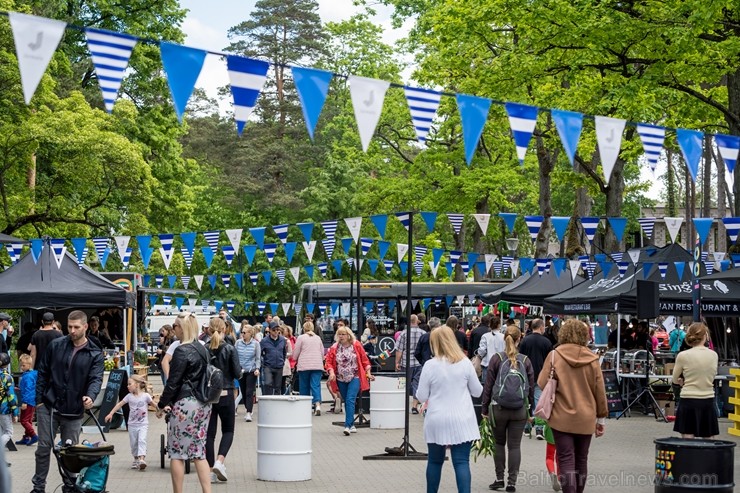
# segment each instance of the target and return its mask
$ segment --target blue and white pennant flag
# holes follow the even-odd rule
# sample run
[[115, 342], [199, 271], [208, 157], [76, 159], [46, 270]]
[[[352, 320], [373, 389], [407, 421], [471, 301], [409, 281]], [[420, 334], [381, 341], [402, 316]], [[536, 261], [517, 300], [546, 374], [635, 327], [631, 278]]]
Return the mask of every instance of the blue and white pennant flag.
[[332, 220], [330, 221], [325, 221], [320, 223], [325, 233], [326, 239], [331, 240], [334, 244], [338, 222], [337, 220]]
[[733, 174], [740, 150], [740, 137], [721, 134], [717, 134], [715, 137], [715, 141], [718, 148], [719, 152], [723, 159], [729, 172]]
[[666, 129], [663, 127], [645, 124], [637, 124], [637, 131], [640, 137], [648, 164], [652, 172], [654, 173], [664, 144]]
[[231, 85], [231, 90], [234, 101], [234, 115], [237, 125], [238, 134], [241, 135], [248, 120], [256, 105], [256, 101], [261, 92], [265, 82], [269, 64], [266, 62], [233, 55], [227, 55], [227, 69]]
[[456, 234], [460, 234], [464, 218], [464, 214], [458, 214], [448, 213], [447, 215], [455, 233]]
[[600, 221], [600, 217], [582, 217], [580, 220], [582, 224], [585, 233], [590, 243], [592, 243], [599, 225]]
[[543, 222], [543, 216], [525, 216], [525, 221], [531, 237], [532, 241], [536, 241]]
[[424, 143], [429, 132], [440, 103], [441, 96], [440, 92], [427, 89], [415, 88], [405, 86], [404, 90], [418, 142]]
[[283, 225], [272, 226], [273, 230], [281, 242], [284, 244], [286, 243], [288, 235], [288, 224], [281, 224]]
[[193, 258], [192, 252], [187, 248], [183, 247], [182, 249], [181, 247], [181, 253], [184, 259], [186, 265], [188, 269], [190, 269], [192, 264]]
[[740, 231], [740, 217], [726, 217], [721, 219], [731, 240], [733, 244], [737, 242], [738, 234]]
[[528, 146], [534, 131], [536, 124], [538, 111], [537, 107], [522, 104], [507, 102], [505, 106], [508, 115], [513, 136], [516, 147], [516, 151], [520, 164], [523, 164]]
[[645, 235], [648, 239], [652, 239], [653, 232], [656, 219], [655, 217], [648, 217], [644, 218], [638, 218], [638, 222], [640, 225]]
[[86, 28], [85, 32], [89, 49], [102, 94], [105, 107], [108, 112], [112, 112], [133, 49], [136, 44], [136, 38], [130, 35], [91, 28]]
[[222, 250], [223, 254], [228, 266], [231, 266], [235, 253], [233, 246], [229, 245], [224, 245], [223, 247], [222, 245]]

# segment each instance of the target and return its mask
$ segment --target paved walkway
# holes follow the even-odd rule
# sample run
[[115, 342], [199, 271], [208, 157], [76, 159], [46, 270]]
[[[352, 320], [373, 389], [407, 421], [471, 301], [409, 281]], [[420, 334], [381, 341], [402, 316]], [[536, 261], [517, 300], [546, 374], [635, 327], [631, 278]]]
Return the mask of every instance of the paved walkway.
[[[236, 424], [236, 438], [226, 461], [228, 482], [213, 485], [213, 493], [274, 492], [419, 492], [425, 489], [425, 461], [413, 460], [367, 461], [362, 456], [383, 453], [385, 447], [401, 445], [404, 430], [379, 430], [361, 427], [357, 433], [347, 437], [342, 434], [342, 426], [331, 425], [341, 417], [326, 413], [313, 419], [312, 480], [285, 483], [257, 481], [257, 404], [254, 422], [244, 422], [244, 407], [240, 409]], [[675, 435], [671, 425], [640, 415], [607, 422], [606, 435], [592, 442], [589, 462], [590, 482], [585, 491], [592, 492], [652, 492], [655, 457], [654, 439]], [[166, 431], [164, 422], [150, 413], [148, 470], [142, 472], [130, 470], [128, 435], [125, 430], [114, 430], [107, 436], [118, 452], [112, 458], [108, 488], [112, 493], [127, 492], [153, 493], [171, 491], [169, 469], [159, 469], [159, 436]], [[545, 442], [524, 437], [522, 446], [521, 478], [517, 487], [520, 492], [552, 492], [544, 469]], [[13, 493], [26, 493], [30, 492], [34, 463], [34, 447], [22, 446], [19, 451], [6, 454], [12, 465]], [[494, 479], [492, 458], [471, 462], [474, 491], [483, 492]], [[422, 438], [423, 416], [410, 415], [410, 443], [422, 452], [427, 450]], [[445, 464], [440, 491], [455, 491], [454, 474], [450, 462]], [[61, 483], [56, 466], [56, 461], [52, 458], [47, 491], [51, 493]], [[185, 492], [200, 492], [194, 470], [185, 480]], [[728, 421], [723, 418], [720, 422], [721, 439], [738, 442], [727, 434]], [[15, 440], [22, 435], [20, 425], [15, 426]], [[84, 435], [92, 441], [99, 439], [99, 434]], [[740, 463], [740, 454], [736, 452], [734, 465]]]

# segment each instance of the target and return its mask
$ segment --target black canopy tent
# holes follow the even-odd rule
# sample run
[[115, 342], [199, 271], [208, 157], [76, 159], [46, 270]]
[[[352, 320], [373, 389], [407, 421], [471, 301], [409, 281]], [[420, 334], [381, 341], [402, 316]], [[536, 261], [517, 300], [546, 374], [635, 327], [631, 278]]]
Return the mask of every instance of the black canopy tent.
[[490, 304], [496, 303], [501, 300], [501, 295], [506, 291], [517, 287], [521, 285], [527, 281], [532, 275], [528, 273], [524, 273], [507, 285], [500, 287], [494, 291], [489, 292], [482, 295], [481, 298], [485, 303]]
[[482, 301], [489, 304], [493, 304], [503, 300], [511, 303], [522, 304], [528, 304], [542, 306], [545, 298], [549, 297], [556, 293], [560, 293], [580, 284], [585, 280], [581, 277], [576, 275], [575, 280], [568, 269], [558, 275], [552, 267], [549, 273], [525, 275], [518, 279], [523, 279], [520, 283], [512, 282], [509, 286], [491, 293], [483, 294]]
[[[647, 247], [641, 250], [638, 265], [633, 265], [631, 261], [627, 271], [622, 278], [616, 269], [612, 268], [613, 274], [605, 278], [599, 275], [557, 295], [549, 297], [544, 300], [545, 311], [557, 314], [582, 314], [637, 313], [637, 281], [645, 279], [644, 272], [646, 262], [653, 264], [646, 280], [658, 282], [661, 310], [668, 314], [689, 314], [691, 310], [691, 288], [690, 284], [691, 274], [689, 263], [693, 261], [693, 256], [678, 244], [670, 244], [663, 248]], [[684, 271], [680, 280], [676, 271], [674, 262], [686, 262]], [[665, 277], [660, 274], [659, 263], [669, 263]]]
[[[411, 286], [412, 297], [417, 298], [455, 296], [478, 296], [508, 284], [508, 281], [499, 282], [414, 282]], [[350, 282], [321, 282], [319, 283], [307, 283], [302, 286], [302, 302], [314, 302], [318, 300], [344, 299], [350, 296]], [[406, 296], [407, 283], [377, 281], [361, 282], [361, 299], [374, 300], [393, 299]]]
[[128, 307], [135, 306], [135, 295], [119, 286], [110, 282], [91, 269], [84, 265], [80, 268], [72, 255], [67, 252], [59, 268], [48, 243], [43, 249], [37, 263], [30, 252], [21, 258], [19, 262], [0, 274], [0, 308], [21, 308], [57, 310], [73, 308]]

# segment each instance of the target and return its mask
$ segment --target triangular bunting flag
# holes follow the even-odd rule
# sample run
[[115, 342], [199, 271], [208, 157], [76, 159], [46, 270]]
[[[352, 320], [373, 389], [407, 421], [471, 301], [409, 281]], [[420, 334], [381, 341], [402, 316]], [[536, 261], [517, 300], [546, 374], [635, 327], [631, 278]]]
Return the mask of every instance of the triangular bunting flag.
[[460, 234], [464, 218], [464, 214], [447, 214], [449, 220], [454, 230], [455, 234]]
[[549, 219], [551, 219], [551, 223], [555, 231], [559, 242], [563, 241], [570, 221], [570, 217], [564, 217], [554, 216]]
[[332, 262], [332, 266], [334, 269], [338, 277], [342, 277], [341, 276], [343, 261], [341, 260], [333, 260]]
[[696, 231], [699, 236], [701, 245], [704, 245], [709, 235], [710, 230], [714, 220], [713, 218], [693, 218], [694, 225]]
[[726, 217], [721, 219], [722, 220], [730, 239], [733, 244], [737, 242], [738, 234], [740, 231], [740, 217]]
[[243, 274], [241, 273], [236, 273], [232, 275], [240, 291], [242, 290], [243, 282]]
[[336, 233], [338, 222], [337, 220], [333, 220], [329, 221], [320, 222], [325, 234], [326, 239], [334, 241]]
[[128, 246], [130, 240], [130, 236], [115, 236], [114, 238], [119, 256], [122, 260], [125, 257]]
[[399, 243], [398, 245], [397, 243], [397, 257], [399, 262], [404, 258], [407, 253], [409, 249], [409, 248], [408, 244], [403, 244]]
[[360, 238], [361, 253], [363, 257], [365, 257], [371, 248], [373, 244], [374, 240], [371, 238], [366, 238], [362, 237], [364, 238]]
[[475, 219], [482, 232], [483, 237], [486, 235], [490, 220], [490, 214], [472, 214]]
[[420, 212], [421, 217], [422, 217], [429, 232], [433, 232], [435, 225], [437, 217], [437, 212], [431, 212], [428, 211], [424, 212]]
[[391, 244], [387, 241], [379, 241], [378, 243], [379, 259], [383, 260], [385, 257], [389, 249]]
[[149, 268], [149, 266], [154, 249], [152, 248], [148, 248], [145, 250], [140, 252], [143, 266], [145, 270]]
[[328, 268], [328, 264], [326, 263], [319, 263], [317, 266], [321, 275], [325, 278], [327, 275]]
[[264, 244], [264, 251], [266, 255], [267, 259], [270, 264], [272, 264], [275, 254], [277, 246], [276, 244], [272, 243], [268, 244]]
[[374, 133], [382, 111], [385, 95], [390, 83], [382, 80], [351, 75], [347, 78], [350, 88], [350, 94], [363, 151], [367, 152], [371, 140]]
[[662, 262], [658, 264], [659, 272], [662, 279], [665, 279], [667, 274], [668, 264], [664, 262]]
[[466, 163], [470, 166], [473, 157], [487, 119], [492, 100], [485, 98], [463, 94], [456, 94], [456, 98], [461, 118]]
[[387, 225], [388, 215], [384, 214], [380, 214], [376, 215], [369, 216], [371, 221], [377, 230], [380, 236], [384, 241], [386, 232]]
[[639, 260], [640, 252], [640, 250], [635, 248], [636, 249], [631, 249], [626, 253], [628, 253], [633, 264], [634, 265], [636, 265]]
[[623, 278], [627, 272], [629, 267], [629, 262], [625, 262], [619, 261], [621, 262], [617, 262], [618, 271], [620, 279], [621, 278]]
[[176, 113], [179, 121], [181, 121], [186, 107], [202, 68], [207, 53], [203, 50], [193, 48], [177, 44], [161, 41], [160, 46], [162, 64], [165, 72], [172, 96]]
[[211, 265], [214, 257], [214, 252], [211, 248], [206, 246], [207, 247], [201, 247], [201, 250], [206, 263], [207, 268], [210, 268]]
[[679, 281], [680, 280], [682, 280], [685, 267], [686, 263], [681, 261], [675, 261], [674, 264]]
[[696, 181], [699, 165], [703, 150], [703, 142], [704, 134], [699, 131], [678, 128], [676, 131], [676, 137], [680, 147], [688, 170], [694, 182]]
[[288, 270], [296, 283], [299, 283], [300, 275], [300, 267], [292, 267]]
[[257, 286], [259, 277], [259, 274], [255, 272], [250, 272], [249, 274], [248, 272], [248, 276], [250, 280], [250, 282], [254, 285], [252, 286]]
[[730, 174], [733, 174], [740, 150], [740, 137], [720, 134], [715, 134], [715, 142], [722, 158]]
[[289, 264], [291, 264], [297, 247], [297, 243], [295, 242], [286, 242], [284, 245], [284, 249], [285, 253], [286, 261]]
[[241, 227], [236, 229], [229, 229], [225, 230], [226, 235], [229, 240], [234, 252], [238, 252], [241, 240], [242, 235], [242, 231]]
[[342, 245], [343, 251], [345, 255], [349, 255], [353, 241], [353, 239], [351, 238], [343, 238], [340, 240]]
[[32, 257], [35, 263], [37, 263], [42, 251], [44, 246], [42, 239], [37, 238], [31, 240], [31, 247]]
[[663, 147], [666, 131], [664, 127], [645, 124], [637, 124], [637, 131], [641, 140], [648, 164], [652, 172], [654, 173]]
[[229, 245], [225, 245], [223, 246], [222, 247], [222, 252], [226, 261], [228, 266], [231, 266], [235, 253], [233, 246]]
[[249, 267], [253, 263], [256, 253], [257, 249], [257, 245], [244, 245], [242, 248], [243, 251]]
[[383, 263], [387, 275], [390, 276], [391, 274], [392, 269], [394, 265], [394, 262], [391, 260], [384, 260]]
[[401, 273], [404, 278], [407, 277], [408, 269], [408, 262], [406, 261], [400, 261], [398, 264], [401, 271]]
[[376, 272], [379, 265], [379, 260], [375, 259], [368, 259], [367, 262], [368, 263], [371, 275], [374, 276]]
[[530, 236], [533, 242], [536, 241], [543, 222], [543, 216], [525, 216], [525, 221], [530, 234]]
[[594, 238], [600, 222], [600, 217], [582, 217], [580, 220], [585, 233], [590, 243], [593, 243]]
[[185, 247], [192, 257], [194, 252], [196, 237], [196, 232], [187, 232], [185, 233], [180, 233], [181, 239]]
[[209, 231], [202, 233], [210, 249], [216, 252], [219, 250], [219, 243], [220, 233], [219, 229], [214, 231]]
[[513, 233], [514, 231], [515, 222], [517, 218], [518, 214], [514, 213], [505, 213], [501, 212], [497, 215], [503, 219], [507, 227], [509, 233]]
[[362, 224], [362, 217], [357, 217], [353, 218], [345, 218], [344, 220], [350, 232], [352, 237], [356, 244], [359, 240], [359, 237]]
[[[307, 129], [312, 141], [314, 137], [314, 131], [326, 99], [331, 81], [333, 76], [332, 72], [311, 68], [295, 67], [291, 67], [294, 82], [302, 107], [303, 114]], [[310, 237], [305, 240], [310, 242]]]
[[286, 243], [288, 235], [288, 224], [284, 224], [280, 225], [274, 226], [272, 228], [279, 240], [284, 244]]
[[462, 252], [458, 251], [450, 251], [449, 253], [450, 261], [451, 265], [452, 264], [453, 268], [456, 266], [459, 261], [462, 254]]
[[638, 222], [641, 227], [643, 232], [648, 239], [652, 239], [656, 217], [647, 217], [645, 218], [638, 218]]
[[396, 212], [395, 215], [396, 217], [401, 223], [405, 228], [408, 232], [410, 221], [410, 213], [406, 212]]
[[184, 289], [188, 290], [189, 283], [191, 279], [191, 276], [184, 276], [186, 275], [180, 277], [182, 278], [180, 279], [183, 285]]
[[264, 85], [269, 64], [267, 62], [233, 55], [227, 55], [227, 67], [234, 103], [234, 115], [237, 125], [238, 136], [242, 134], [244, 128], [256, 104], [257, 99]]
[[8, 12], [16, 48], [16, 52], [25, 102], [29, 104], [68, 25], [64, 22], [15, 12]]
[[404, 91], [411, 115], [412, 122], [414, 126], [418, 142], [424, 143], [428, 134], [440, 103], [441, 96], [440, 92], [427, 89], [416, 88], [405, 86]]
[[527, 149], [536, 125], [538, 111], [537, 107], [517, 103], [507, 102], [505, 108], [508, 115], [511, 128], [516, 148], [517, 156], [521, 165], [523, 165]]
[[324, 239], [326, 240], [322, 240], [322, 244], [326, 253], [327, 260], [332, 258], [335, 246], [335, 240], [333, 239]]
[[623, 131], [626, 124], [626, 120], [600, 116], [595, 116], [595, 127], [600, 158], [606, 183], [610, 181], [613, 169], [620, 151]]
[[583, 122], [583, 114], [576, 112], [552, 109], [551, 114], [565, 151], [571, 165], [573, 165], [575, 155], [582, 130]]
[[627, 223], [627, 219], [622, 217], [607, 217], [608, 221], [617, 240], [617, 242], [621, 243], [623, 238]]
[[190, 269], [192, 265], [193, 257], [192, 253], [187, 250], [186, 248], [182, 248], [181, 251], [182, 254], [187, 268]]
[[671, 239], [671, 242], [676, 243], [676, 238], [679, 232], [684, 219], [685, 218], [679, 217], [664, 217], [664, 220]]
[[439, 264], [434, 262], [435, 261], [428, 261], [428, 264], [432, 273], [432, 277], [436, 279], [438, 270]]
[[301, 232], [306, 242], [311, 242], [312, 233], [314, 228], [314, 223], [299, 223], [295, 226], [297, 226]]
[[215, 289], [217, 281], [217, 276], [214, 274], [210, 274], [212, 275], [208, 275], [207, 278], [211, 287], [211, 289]]
[[579, 260], [569, 260], [569, 266], [571, 274], [572, 280], [575, 280], [581, 265], [581, 261]]
[[280, 281], [281, 285], [284, 284], [286, 273], [285, 269], [279, 269], [275, 271], [275, 274], [279, 281]]
[[257, 244], [257, 245], [261, 250], [264, 246], [265, 232], [266, 228], [264, 227], [256, 227], [252, 228], [249, 228], [249, 232]]
[[88, 47], [102, 94], [105, 107], [108, 112], [112, 112], [132, 51], [136, 43], [136, 38], [130, 35], [86, 27], [85, 31]]
[[306, 253], [309, 262], [312, 262], [315, 249], [317, 244], [316, 240], [311, 240], [313, 241], [306, 242], [302, 242], [302, 245]]
[[272, 275], [272, 271], [263, 271], [262, 274], [262, 276], [265, 281], [267, 286], [269, 286], [271, 285]]

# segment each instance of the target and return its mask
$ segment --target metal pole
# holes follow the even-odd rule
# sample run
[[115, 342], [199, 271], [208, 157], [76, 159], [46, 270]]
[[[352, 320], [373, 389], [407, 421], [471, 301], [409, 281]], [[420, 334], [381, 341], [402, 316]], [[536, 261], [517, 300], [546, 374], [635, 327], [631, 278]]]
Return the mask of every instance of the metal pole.
[[[357, 290], [356, 288], [357, 295], [356, 299], [357, 313], [357, 331], [358, 339], [364, 329], [364, 324], [363, 320], [364, 311], [362, 307], [361, 295], [360, 272], [360, 262], [359, 242], [356, 242], [355, 255], [355, 260], [354, 265], [356, 269], [356, 276]], [[363, 371], [362, 367], [359, 371]]]
[[[412, 280], [410, 260], [413, 249], [413, 212], [409, 212], [408, 237], [408, 252], [407, 281], [406, 328], [405, 360], [406, 376], [406, 389], [411, 389], [411, 353], [410, 349], [411, 339], [411, 331], [410, 320], [412, 308]], [[405, 412], [404, 442], [403, 447], [404, 456], [409, 456], [409, 440], [410, 418], [410, 404], [408, 395], [406, 395], [404, 408]]]
[[[350, 305], [349, 303], [350, 308], [349, 313], [349, 329], [352, 330], [353, 317], [352, 310], [352, 306], [354, 299], [354, 266], [351, 266], [350, 271]], [[340, 318], [342, 311], [340, 306]]]

